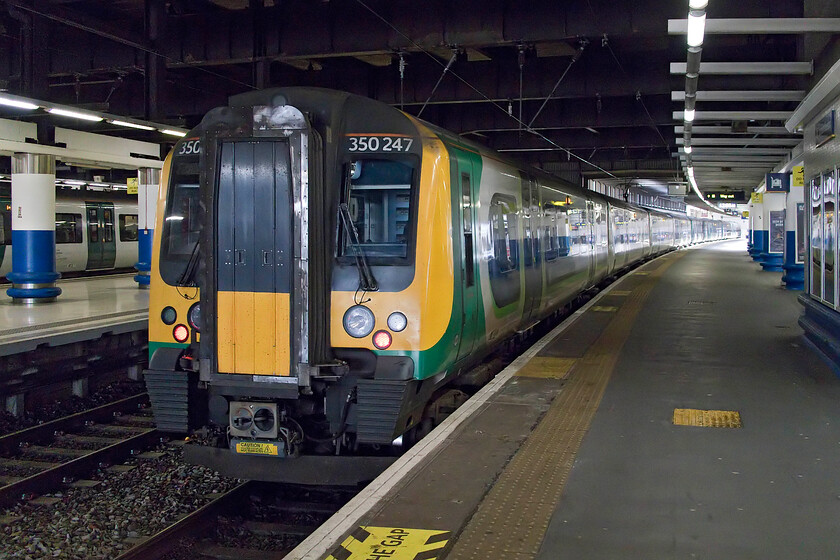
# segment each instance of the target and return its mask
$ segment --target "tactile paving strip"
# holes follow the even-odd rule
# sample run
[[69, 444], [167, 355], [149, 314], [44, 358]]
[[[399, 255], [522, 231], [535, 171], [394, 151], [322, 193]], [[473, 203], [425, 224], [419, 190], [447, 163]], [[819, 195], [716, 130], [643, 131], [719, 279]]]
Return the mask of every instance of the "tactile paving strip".
[[741, 428], [742, 424], [739, 412], [735, 411], [708, 410], [691, 409], [675, 409], [673, 416], [673, 425], [704, 427], [721, 428]]
[[581, 442], [590, 425], [625, 341], [645, 300], [661, 275], [683, 253], [676, 253], [659, 259], [660, 265], [627, 298], [601, 336], [576, 363], [572, 374], [544, 417], [492, 487], [463, 531], [447, 558], [484, 560], [489, 559], [524, 560], [534, 558], [538, 552], [552, 515], [558, 503]]
[[538, 356], [533, 358], [522, 368], [515, 374], [516, 376], [527, 377], [555, 379], [565, 379], [577, 361], [575, 358], [565, 358], [543, 357]]

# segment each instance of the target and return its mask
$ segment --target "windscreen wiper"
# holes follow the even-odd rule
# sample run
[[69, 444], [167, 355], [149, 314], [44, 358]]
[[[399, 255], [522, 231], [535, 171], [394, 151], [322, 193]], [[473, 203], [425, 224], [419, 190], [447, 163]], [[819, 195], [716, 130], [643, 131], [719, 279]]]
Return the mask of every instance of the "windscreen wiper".
[[339, 203], [339, 213], [344, 227], [350, 237], [350, 241], [354, 249], [354, 256], [356, 265], [359, 272], [361, 288], [366, 291], [378, 291], [378, 286], [368, 262], [366, 256], [360, 247], [360, 241], [358, 233], [353, 223], [347, 203]]
[[199, 258], [200, 237], [195, 243], [191, 252], [189, 260], [187, 262], [186, 266], [177, 283], [178, 287], [191, 287], [195, 285], [192, 280], [197, 269]]

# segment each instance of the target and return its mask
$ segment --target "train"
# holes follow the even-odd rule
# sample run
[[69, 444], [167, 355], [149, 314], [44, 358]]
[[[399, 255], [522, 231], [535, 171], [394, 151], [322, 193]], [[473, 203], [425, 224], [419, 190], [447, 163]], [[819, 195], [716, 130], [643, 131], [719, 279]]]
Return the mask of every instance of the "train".
[[244, 93], [206, 114], [200, 124], [176, 144], [163, 166], [151, 271], [148, 369], [144, 373], [158, 429], [192, 436], [184, 457], [241, 478], [309, 483], [370, 480], [398, 451], [427, 434], [475, 382], [476, 365], [496, 349], [556, 315], [580, 295], [635, 264], [678, 247], [740, 235], [740, 224], [726, 219], [698, 219], [618, 201], [525, 166], [381, 102], [348, 93], [317, 88], [289, 87]]
[[[137, 198], [129, 196], [124, 193], [85, 191], [60, 188], [56, 196], [56, 271], [65, 276], [99, 273], [131, 269], [138, 260], [138, 217]], [[12, 271], [12, 206], [9, 192], [0, 192], [0, 279]]]

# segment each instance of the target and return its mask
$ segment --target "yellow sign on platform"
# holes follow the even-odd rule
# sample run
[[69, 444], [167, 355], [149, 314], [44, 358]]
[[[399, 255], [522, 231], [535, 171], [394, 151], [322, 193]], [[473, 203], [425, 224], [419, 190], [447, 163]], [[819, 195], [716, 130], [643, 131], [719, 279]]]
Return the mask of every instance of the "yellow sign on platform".
[[794, 166], [792, 169], [792, 179], [791, 186], [796, 187], [805, 187], [804, 170], [804, 166]]
[[749, 216], [749, 211], [743, 211], [742, 213], [742, 217], [744, 218], [748, 218]]
[[363, 526], [357, 529], [334, 550], [324, 560], [413, 560], [418, 557], [427, 560], [435, 560], [445, 547], [450, 537], [451, 533], [447, 531], [386, 527]]
[[127, 178], [127, 194], [132, 195], [138, 195], [138, 178]]
[[763, 201], [763, 193], [757, 193], [753, 192], [752, 194], [751, 192], [751, 202], [754, 203], [762, 203]]

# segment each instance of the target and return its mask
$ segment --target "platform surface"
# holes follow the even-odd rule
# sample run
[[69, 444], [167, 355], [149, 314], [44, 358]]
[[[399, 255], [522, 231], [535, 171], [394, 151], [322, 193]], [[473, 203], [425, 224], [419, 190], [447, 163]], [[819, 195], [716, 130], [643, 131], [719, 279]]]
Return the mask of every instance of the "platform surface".
[[29, 351], [44, 343], [55, 346], [98, 337], [107, 332], [120, 333], [147, 328], [149, 291], [138, 288], [132, 273], [97, 277], [60, 280], [56, 283], [63, 291], [54, 302], [30, 305], [13, 303], [12, 299], [5, 295], [5, 286], [0, 286], [0, 356]]
[[381, 476], [286, 558], [326, 558], [340, 560], [368, 558], [529, 559], [840, 558], [840, 379], [804, 344], [797, 321], [801, 311], [795, 293], [780, 288], [780, 273], [764, 272], [748, 257], [744, 240], [714, 243], [665, 255], [630, 273], [535, 346]]

